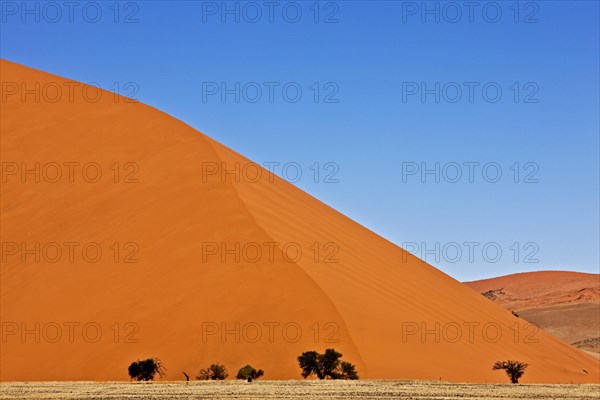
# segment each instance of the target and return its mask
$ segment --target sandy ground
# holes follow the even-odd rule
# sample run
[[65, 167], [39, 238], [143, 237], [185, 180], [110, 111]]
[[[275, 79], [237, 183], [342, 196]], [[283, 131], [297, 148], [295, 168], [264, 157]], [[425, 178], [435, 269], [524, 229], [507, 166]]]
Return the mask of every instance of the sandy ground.
[[14, 383], [1, 383], [0, 399], [92, 399], [96, 400], [123, 399], [171, 399], [266, 399], [273, 398], [298, 399], [398, 399], [453, 399], [457, 398], [470, 399], [559, 399], [563, 400], [578, 399], [600, 399], [600, 385], [535, 385], [483, 384], [459, 384], [418, 381], [264, 381], [249, 384], [242, 381], [228, 381], [224, 382], [193, 382], [188, 385], [181, 383], [104, 383], [82, 382]]

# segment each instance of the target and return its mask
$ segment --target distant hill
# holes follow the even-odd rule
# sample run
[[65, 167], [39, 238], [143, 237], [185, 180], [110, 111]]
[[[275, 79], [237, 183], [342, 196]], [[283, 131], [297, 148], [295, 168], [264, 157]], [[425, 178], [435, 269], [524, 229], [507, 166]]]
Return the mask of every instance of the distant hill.
[[600, 354], [600, 275], [565, 271], [541, 271], [515, 274], [465, 283], [470, 287], [496, 303], [516, 313], [521, 317], [570, 344], [592, 353]]

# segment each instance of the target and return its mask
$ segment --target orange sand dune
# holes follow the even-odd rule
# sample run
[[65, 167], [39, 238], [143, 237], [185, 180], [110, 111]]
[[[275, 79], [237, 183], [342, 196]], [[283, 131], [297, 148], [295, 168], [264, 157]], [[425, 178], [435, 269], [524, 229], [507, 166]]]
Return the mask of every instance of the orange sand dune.
[[516, 274], [464, 283], [478, 292], [483, 293], [490, 292], [486, 295], [499, 304], [509, 309], [518, 310], [567, 304], [573, 304], [600, 301], [600, 275], [565, 271], [540, 271]]
[[[234, 376], [238, 368], [248, 363], [265, 370], [266, 379], [300, 378], [296, 357], [304, 350], [333, 347], [343, 353], [343, 358], [355, 364], [362, 378], [438, 379], [454, 381], [507, 382], [504, 373], [490, 369], [496, 360], [517, 359], [530, 364], [522, 382], [599, 382], [599, 361], [541, 331], [532, 337], [524, 322], [477, 293], [286, 182], [249, 163], [247, 159], [179, 121], [151, 107], [103, 91], [97, 101], [79, 85], [72, 96], [51, 96], [53, 85], [64, 87], [77, 83], [2, 60], [1, 156], [2, 162], [1, 213], [2, 259], [1, 272], [1, 380], [126, 380], [128, 363], [140, 357], [157, 356], [166, 364], [169, 379], [183, 379], [182, 370], [192, 375], [212, 362], [222, 361]], [[21, 90], [34, 88], [46, 91], [39, 100]], [[223, 167], [240, 173], [221, 174]]]

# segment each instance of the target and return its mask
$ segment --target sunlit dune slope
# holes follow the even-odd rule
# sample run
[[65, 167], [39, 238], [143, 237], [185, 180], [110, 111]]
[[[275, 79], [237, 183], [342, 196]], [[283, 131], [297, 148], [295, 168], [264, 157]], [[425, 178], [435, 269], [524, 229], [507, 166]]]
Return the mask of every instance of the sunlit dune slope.
[[[156, 356], [167, 366], [168, 379], [183, 379], [182, 370], [193, 376], [212, 362], [223, 362], [233, 377], [238, 368], [248, 363], [265, 370], [265, 379], [300, 378], [296, 358], [302, 351], [334, 348], [356, 366], [361, 378], [435, 379], [482, 382], [506, 382], [506, 375], [490, 368], [496, 360], [517, 359], [530, 364], [522, 382], [599, 382], [600, 371], [597, 360], [543, 333], [527, 331], [524, 322], [477, 293], [196, 130], [153, 108], [103, 91], [97, 100], [81, 84], [2, 60], [1, 157], [2, 163], [1, 212], [2, 262], [0, 271], [2, 336], [0, 364], [1, 380], [126, 380], [128, 363], [138, 358]], [[44, 95], [22, 94], [37, 84]], [[59, 99], [49, 94], [54, 85], [64, 89]], [[73, 97], [64, 88], [74, 86]]]

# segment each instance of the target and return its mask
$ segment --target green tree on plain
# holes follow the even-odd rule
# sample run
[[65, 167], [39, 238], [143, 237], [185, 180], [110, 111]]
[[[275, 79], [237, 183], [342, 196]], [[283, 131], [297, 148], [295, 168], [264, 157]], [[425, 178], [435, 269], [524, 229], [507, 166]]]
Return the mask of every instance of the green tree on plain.
[[128, 368], [128, 372], [131, 378], [140, 381], [148, 381], [153, 380], [156, 374], [162, 377], [166, 376], [166, 370], [158, 358], [149, 358], [147, 359], [134, 361]]
[[524, 373], [526, 368], [527, 368], [528, 364], [517, 361], [511, 360], [505, 361], [499, 361], [494, 364], [493, 370], [500, 370], [500, 369], [504, 370], [510, 379], [512, 384], [517, 384], [519, 379], [521, 378]]
[[227, 378], [228, 374], [225, 366], [221, 364], [216, 363], [211, 365], [205, 369], [201, 369], [198, 375], [197, 375], [196, 379], [201, 380], [223, 380]]
[[326, 349], [325, 353], [321, 354], [315, 351], [310, 351], [304, 352], [297, 358], [299, 365], [302, 370], [301, 375], [305, 378], [315, 374], [319, 379], [359, 379], [358, 375], [353, 364], [341, 361], [342, 354], [332, 349]]
[[341, 364], [341, 379], [356, 380], [360, 379], [359, 378], [354, 365], [348, 362], [342, 361]]
[[261, 369], [256, 369], [250, 365], [246, 365], [239, 370], [236, 377], [237, 379], [241, 379], [248, 380], [246, 381], [250, 382], [253, 380], [257, 379], [264, 375], [264, 371]]

